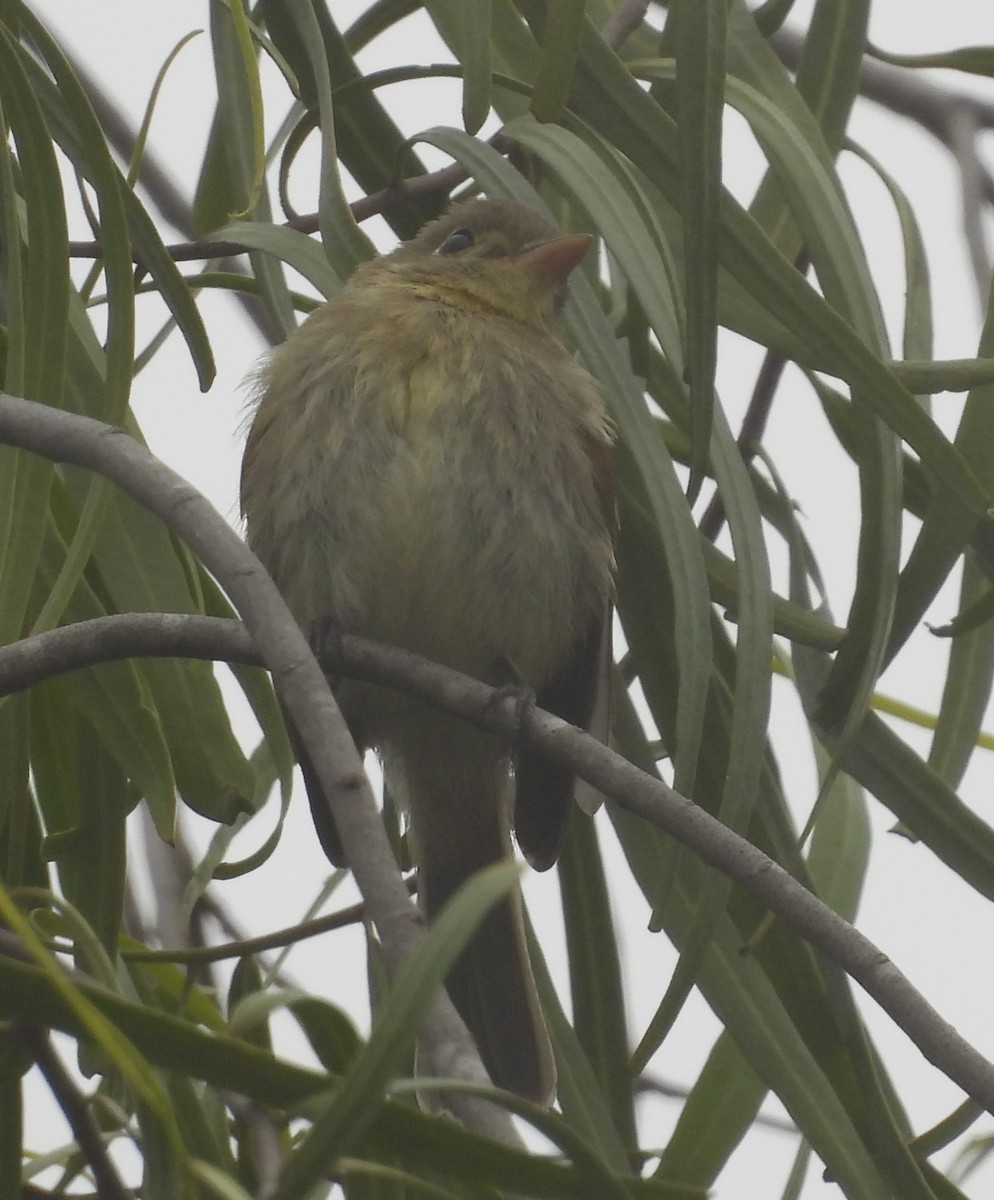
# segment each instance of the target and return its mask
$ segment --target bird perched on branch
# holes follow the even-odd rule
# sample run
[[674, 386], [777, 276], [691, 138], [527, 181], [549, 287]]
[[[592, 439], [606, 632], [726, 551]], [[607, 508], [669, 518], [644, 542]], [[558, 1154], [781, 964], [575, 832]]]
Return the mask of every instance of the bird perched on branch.
[[[325, 625], [405, 648], [494, 685], [515, 684], [534, 690], [539, 705], [606, 736], [615, 510], [608, 421], [598, 385], [559, 340], [557, 317], [570, 275], [592, 243], [586, 235], [561, 236], [543, 217], [513, 202], [477, 200], [459, 204], [392, 253], [360, 266], [341, 293], [313, 313], [264, 366], [242, 470], [242, 506], [251, 547], [266, 565], [305, 632]], [[576, 783], [570, 772], [525, 749], [514, 762], [504, 742], [424, 703], [369, 684], [343, 681], [336, 694], [360, 750], [376, 748], [390, 789], [409, 811], [420, 900], [429, 918], [475, 870], [512, 855], [511, 829], [531, 865], [546, 870], [560, 851]], [[516, 893], [488, 915], [446, 983], [494, 1082], [541, 1103], [552, 1097], [556, 1073], [525, 944], [520, 897]], [[332, 862], [343, 861], [337, 835], [305, 758], [303, 765], [321, 843]]]

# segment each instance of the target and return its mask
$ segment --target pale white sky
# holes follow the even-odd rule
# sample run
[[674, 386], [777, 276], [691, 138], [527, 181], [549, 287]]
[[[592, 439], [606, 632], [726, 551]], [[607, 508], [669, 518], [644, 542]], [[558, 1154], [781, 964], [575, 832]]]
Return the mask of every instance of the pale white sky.
[[[890, 955], [945, 1017], [988, 1056], [994, 1058], [991, 998], [994, 991], [994, 912], [926, 851], [888, 833], [892, 816], [870, 800], [876, 844], [858, 926]], [[178, 337], [136, 382], [135, 407], [152, 447], [206, 493], [221, 511], [236, 521], [242, 380], [264, 347], [229, 297], [206, 294], [200, 301], [218, 358], [218, 378], [209, 395], [202, 395]], [[871, 104], [860, 104], [850, 132], [890, 169], [912, 198], [930, 254], [938, 357], [966, 357], [975, 353], [979, 328], [978, 303], [961, 239], [958, 182], [950, 158], [929, 136], [899, 123]], [[92, 6], [66, 0], [43, 0], [34, 6], [128, 112], [139, 118], [160, 63], [184, 34], [208, 23], [204, 3], [161, 4], [152, 0], [102, 0], [98, 23]], [[833, 449], [815, 401], [796, 375], [785, 383], [766, 441], [800, 504], [817, 549], [826, 554], [829, 593], [839, 618], [845, 615], [853, 576], [855, 511], [844, 539], [828, 548], [819, 532], [838, 523], [840, 505], [852, 499], [850, 461]], [[217, 888], [219, 897], [248, 929], [260, 933], [298, 921], [328, 873], [299, 797], [281, 847], [261, 872]], [[183, 49], [164, 85], [150, 143], [190, 193], [210, 120], [210, 50], [206, 34]], [[883, 48], [906, 53], [994, 42], [994, 8], [976, 0], [944, 0], [939, 33], [931, 0], [875, 0], [870, 35]], [[616, 853], [612, 898], [623, 923], [634, 1041], [650, 1019], [675, 960], [668, 941], [645, 933], [646, 905]], [[851, 157], [840, 165], [894, 333], [905, 293], [896, 220], [879, 184]], [[864, 1006], [871, 1029], [919, 1132], [948, 1114], [962, 1097], [868, 1000]], [[303, 984], [365, 1016], [365, 979], [360, 936], [355, 933], [307, 942], [290, 956], [289, 969]], [[736, 1154], [715, 1190], [716, 1200], [772, 1200], [780, 1195], [794, 1150], [792, 1138], [757, 1131]], [[719, 1025], [697, 997], [689, 1005], [652, 1069], [671, 1083], [690, 1084], [707, 1054]], [[802, 819], [814, 797], [814, 774], [803, 726], [788, 687], [777, 687], [774, 727], [789, 792]], [[923, 631], [886, 677], [886, 689], [926, 708], [937, 704], [947, 647]], [[390, 92], [400, 124], [408, 132], [458, 119], [457, 85], [441, 81]], [[747, 401], [758, 354], [730, 336], [723, 340], [718, 388], [734, 423]], [[557, 978], [565, 979], [554, 877], [529, 877], [525, 892]], [[741, 122], [728, 118], [726, 178], [737, 195], [747, 196], [759, 169], [757, 155]], [[436, 61], [444, 55], [414, 22], [394, 44], [369, 49], [394, 61]], [[994, 762], [985, 754], [972, 767], [962, 794], [983, 814], [990, 815]], [[649, 1102], [644, 1145], [663, 1145], [679, 1110], [672, 1101]], [[32, 1109], [38, 1144], [59, 1140], [48, 1109], [39, 1098]], [[973, 1200], [986, 1200], [994, 1190], [994, 1165], [989, 1165], [963, 1188]], [[938, 72], [936, 77], [994, 98], [993, 82]], [[814, 1170], [805, 1184], [804, 1200], [839, 1195]], [[943, 594], [931, 619], [946, 619], [956, 610], [955, 592]], [[301, 1053], [302, 1042], [287, 1021], [281, 1030], [286, 1053]], [[142, 305], [145, 336], [157, 329], [158, 309], [152, 300]], [[249, 742], [253, 736], [237, 692], [232, 700]], [[366, 6], [330, 0], [336, 18]], [[935, 406], [956, 415], [958, 398], [939, 397]], [[265, 833], [248, 832], [242, 849], [258, 845]], [[919, 733], [903, 731], [920, 750], [928, 743]], [[796, 5], [797, 20], [806, 19], [812, 3]], [[267, 833], [273, 818], [268, 812], [259, 821]], [[993, 1132], [990, 1119], [974, 1131]], [[306, 187], [297, 198], [306, 209]]]

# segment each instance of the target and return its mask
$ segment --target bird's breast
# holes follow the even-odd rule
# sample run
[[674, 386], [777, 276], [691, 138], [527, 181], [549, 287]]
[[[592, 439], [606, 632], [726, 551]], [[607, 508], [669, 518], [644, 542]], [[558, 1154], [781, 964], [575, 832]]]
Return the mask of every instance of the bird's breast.
[[[508, 322], [468, 321], [445, 311], [412, 326], [398, 319], [380, 339], [358, 336], [346, 356], [349, 368], [315, 378], [298, 407], [297, 451], [288, 461], [297, 473], [294, 511], [285, 511], [281, 528], [270, 530], [279, 583], [302, 625], [329, 618], [342, 628], [405, 647], [486, 679], [499, 659], [509, 659], [525, 680], [538, 686], [555, 670], [610, 589], [611, 542], [597, 498], [589, 452], [591, 440], [606, 440], [601, 401], [594, 382], [553, 339], [509, 328]], [[333, 341], [349, 331], [329, 330]]]

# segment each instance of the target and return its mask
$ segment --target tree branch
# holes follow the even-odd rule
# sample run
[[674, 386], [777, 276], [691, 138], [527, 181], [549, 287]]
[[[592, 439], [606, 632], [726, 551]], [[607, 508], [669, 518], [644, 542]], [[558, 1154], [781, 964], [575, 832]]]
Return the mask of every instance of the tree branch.
[[983, 218], [985, 173], [977, 150], [978, 126], [973, 109], [956, 106], [950, 112], [948, 121], [950, 145], [956, 159], [960, 173], [964, 239], [969, 252], [981, 317], [983, 317], [990, 286], [991, 266], [985, 235]]
[[[465, 168], [455, 163], [433, 172], [401, 180], [389, 187], [361, 198], [349, 205], [356, 221], [362, 221], [395, 207], [408, 198], [439, 194], [446, 194], [469, 177]], [[165, 250], [175, 262], [230, 258], [249, 252], [250, 248], [237, 241], [195, 240], [166, 245]], [[103, 245], [100, 240], [69, 242], [70, 257], [95, 259], [103, 256]], [[316, 214], [303, 214], [283, 222], [280, 227], [310, 234], [318, 231], [318, 218]], [[136, 251], [133, 258], [136, 264], [141, 265], [141, 260]]]
[[134, 1192], [125, 1186], [108, 1154], [104, 1139], [94, 1119], [88, 1103], [54, 1051], [46, 1031], [27, 1022], [15, 1024], [16, 1034], [31, 1054], [57, 1101], [71, 1129], [81, 1153], [89, 1165], [101, 1200], [134, 1200]]
[[[982, 129], [994, 128], [994, 104], [966, 91], [952, 88], [940, 88], [919, 78], [912, 69], [894, 66], [865, 56], [860, 71], [859, 94], [864, 97], [920, 124], [946, 145], [952, 147], [949, 125], [950, 114], [957, 109], [966, 108], [972, 113], [978, 127]], [[787, 67], [798, 66], [805, 39], [804, 35], [792, 29], [783, 27], [771, 36], [770, 44]]]
[[[352, 740], [323, 673], [270, 576], [229, 525], [202, 495], [122, 430], [89, 418], [0, 393], [0, 440], [44, 456], [95, 470], [117, 484], [134, 500], [158, 515], [183, 539], [231, 597], [273, 677], [278, 692], [312, 760], [361, 893], [381, 939], [390, 970], [394, 975], [419, 944], [421, 920], [400, 877], [370, 786]], [[472, 1039], [443, 989], [432, 1003], [422, 1033], [440, 1073], [478, 1083], [488, 1080]], [[506, 1144], [521, 1145], [510, 1118], [495, 1106], [468, 1095], [454, 1093], [445, 1103], [464, 1124]]]
[[[854, 979], [914, 1041], [924, 1056], [994, 1115], [994, 1067], [945, 1021], [879, 949], [771, 859], [658, 778], [649, 776], [583, 732], [536, 707], [521, 714], [518, 703], [482, 683], [401, 650], [345, 634], [322, 659], [326, 672], [390, 686], [425, 700], [512, 741], [520, 738], [571, 769], [615, 802], [669, 834], [748, 891]], [[245, 663], [256, 660], [250, 637], [238, 622], [213, 618], [135, 614], [107, 617], [47, 632], [0, 650], [0, 693], [55, 673], [58, 662], [76, 667], [114, 658], [146, 655], [160, 636], [160, 652], [187, 657], [219, 658]], [[4, 409], [0, 403], [0, 435], [5, 434]]]

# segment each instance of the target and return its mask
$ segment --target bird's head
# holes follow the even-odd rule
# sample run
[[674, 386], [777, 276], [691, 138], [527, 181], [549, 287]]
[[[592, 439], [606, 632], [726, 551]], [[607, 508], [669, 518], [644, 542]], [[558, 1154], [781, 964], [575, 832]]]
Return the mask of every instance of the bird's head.
[[567, 277], [585, 255], [594, 239], [585, 234], [563, 236], [540, 215], [518, 204], [501, 200], [472, 200], [455, 205], [447, 214], [425, 226], [416, 237], [368, 267], [405, 282], [428, 298], [440, 299], [457, 307], [488, 309], [530, 324], [548, 324], [564, 302]]

